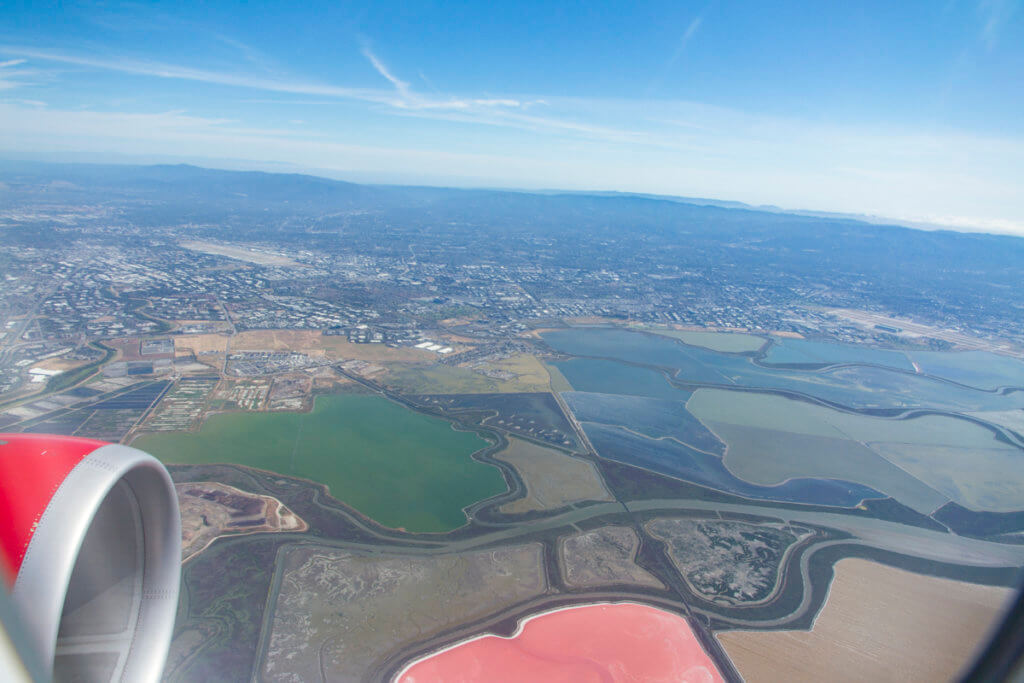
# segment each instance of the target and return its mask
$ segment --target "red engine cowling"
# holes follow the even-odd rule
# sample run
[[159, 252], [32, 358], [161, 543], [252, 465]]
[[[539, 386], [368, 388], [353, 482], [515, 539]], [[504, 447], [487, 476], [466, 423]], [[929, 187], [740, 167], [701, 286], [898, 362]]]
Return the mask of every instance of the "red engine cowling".
[[87, 439], [23, 434], [0, 434], [0, 558], [20, 634], [32, 649], [41, 670], [55, 679], [157, 681], [162, 673], [174, 625], [180, 581], [180, 519], [174, 487], [166, 470], [156, 459], [137, 449]]

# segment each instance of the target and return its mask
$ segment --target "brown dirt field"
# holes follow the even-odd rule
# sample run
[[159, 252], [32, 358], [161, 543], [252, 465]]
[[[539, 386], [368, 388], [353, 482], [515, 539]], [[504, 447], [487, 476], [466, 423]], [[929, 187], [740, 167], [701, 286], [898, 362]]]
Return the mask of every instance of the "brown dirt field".
[[121, 360], [130, 361], [141, 360], [140, 349], [140, 338], [136, 337], [128, 337], [109, 340], [104, 343], [115, 349], [116, 353], [114, 360]]
[[349, 342], [343, 337], [321, 336], [318, 341], [319, 347], [327, 351], [327, 355], [335, 358], [374, 361], [393, 361], [432, 362], [437, 359], [437, 355], [429, 351], [406, 347], [394, 348], [381, 344], [354, 344]]
[[40, 369], [51, 370], [68, 371], [82, 366], [90, 362], [86, 360], [67, 360], [59, 357], [55, 357], [42, 360], [31, 367]]
[[470, 347], [480, 344], [480, 340], [475, 339], [450, 333], [443, 333], [439, 335], [439, 339], [445, 341], [449, 345], [453, 345], [457, 344], [462, 345], [467, 345]]
[[[222, 331], [226, 333], [230, 330], [230, 323], [223, 321], [197, 320], [191, 320], [177, 319], [170, 322], [179, 328], [189, 325], [203, 325], [208, 326], [209, 334], [216, 333]], [[191, 333], [195, 335], [198, 333]]]
[[449, 327], [463, 324], [467, 324], [479, 319], [480, 316], [471, 316], [465, 317], [457, 317], [440, 320], [438, 324], [442, 326]]
[[[274, 497], [247, 492], [228, 485], [212, 482], [175, 483], [182, 519], [182, 564], [192, 559], [212, 544], [216, 539], [224, 536], [308, 530], [308, 524]], [[258, 500], [258, 510], [241, 518], [262, 521], [262, 525], [231, 527], [230, 522], [238, 520], [231, 514], [237, 511], [216, 500], [209, 500], [201, 497], [203, 493], [224, 494], [238, 501]]]
[[326, 377], [316, 377], [313, 382], [313, 390], [321, 392], [333, 392], [342, 387], [354, 385], [354, 381], [344, 377], [336, 377], [332, 378]]
[[[536, 367], [529, 361], [507, 359], [503, 361], [487, 365], [494, 369], [514, 372], [518, 377], [507, 380], [493, 378], [467, 368], [437, 365], [431, 366], [406, 363], [386, 363], [384, 367], [376, 366], [387, 371], [381, 376], [373, 376], [379, 371], [374, 368], [357, 371], [364, 377], [372, 377], [376, 381], [399, 393], [423, 394], [495, 393], [545, 392], [549, 390], [549, 379], [542, 366], [533, 359]], [[537, 368], [544, 371], [543, 378], [535, 373]]]
[[318, 330], [252, 330], [240, 333], [232, 339], [231, 347], [233, 351], [250, 350], [287, 350], [304, 353], [315, 356], [327, 356], [332, 358], [377, 361], [436, 361], [436, 354], [421, 349], [407, 348], [394, 348], [381, 344], [352, 344], [343, 337], [322, 335]]
[[861, 559], [844, 559], [837, 563], [830, 594], [811, 631], [739, 631], [720, 633], [717, 637], [742, 676], [748, 681], [939, 681], [952, 679], [971, 658], [977, 646], [984, 641], [1007, 600], [1015, 594], [1011, 589], [977, 585], [915, 574]]
[[487, 363], [495, 369], [511, 372], [517, 375], [519, 383], [539, 387], [542, 392], [550, 388], [550, 376], [545, 366], [534, 356], [530, 354], [517, 354], [511, 357]]
[[198, 334], [196, 335], [181, 335], [175, 337], [175, 344], [176, 350], [183, 349], [191, 349], [195, 354], [208, 353], [225, 353], [228, 341], [230, 337], [224, 334]]
[[249, 350], [296, 350], [316, 347], [315, 340], [323, 335], [317, 330], [248, 330], [235, 335], [232, 340], [232, 349], [236, 351]]

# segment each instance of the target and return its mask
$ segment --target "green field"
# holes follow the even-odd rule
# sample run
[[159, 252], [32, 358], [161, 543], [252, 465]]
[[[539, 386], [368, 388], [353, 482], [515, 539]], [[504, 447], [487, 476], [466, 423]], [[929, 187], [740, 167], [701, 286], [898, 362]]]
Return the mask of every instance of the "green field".
[[765, 345], [767, 339], [754, 335], [739, 333], [702, 331], [676, 330], [650, 327], [640, 328], [662, 336], [674, 338], [692, 346], [697, 346], [724, 353], [739, 353], [756, 351]]
[[512, 359], [506, 359], [505, 368], [518, 376], [514, 379], [505, 380], [493, 378], [465, 368], [439, 365], [428, 366], [400, 363], [381, 363], [387, 370], [373, 379], [392, 391], [403, 394], [458, 394], [546, 392], [551, 385], [542, 365], [532, 357], [526, 356], [532, 363], [528, 361], [517, 363]]
[[475, 433], [455, 431], [447, 421], [417, 413], [376, 395], [337, 395], [318, 398], [311, 413], [233, 413], [210, 416], [199, 433], [146, 434], [131, 444], [169, 463], [235, 463], [306, 478], [328, 485], [331, 495], [386, 526], [417, 532], [444, 532], [466, 524], [464, 506], [507, 490], [498, 468], [473, 460], [470, 455], [488, 444]]
[[502, 512], [514, 514], [538, 510], [553, 510], [575, 502], [590, 500], [609, 501], [613, 499], [607, 491], [595, 466], [590, 462], [551, 448], [547, 448], [525, 440], [509, 437], [509, 446], [494, 455], [497, 458], [512, 465], [524, 480], [527, 491], [524, 497], [505, 504], [501, 508]]
[[571, 384], [554, 364], [546, 363], [543, 365], [548, 372], [550, 377], [551, 390], [556, 393], [569, 392], [574, 390]]

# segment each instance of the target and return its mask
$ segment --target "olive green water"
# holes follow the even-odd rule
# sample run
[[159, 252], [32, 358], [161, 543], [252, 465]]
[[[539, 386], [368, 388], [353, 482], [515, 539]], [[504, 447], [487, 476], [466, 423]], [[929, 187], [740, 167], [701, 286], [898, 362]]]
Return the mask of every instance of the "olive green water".
[[488, 444], [475, 433], [454, 431], [448, 421], [418, 413], [381, 397], [366, 395], [319, 396], [311, 413], [233, 413], [210, 416], [198, 433], [147, 434], [131, 444], [169, 463], [199, 464], [235, 463], [314, 480], [328, 486], [331, 495], [386, 526], [421, 532], [449, 531], [466, 523], [463, 507], [507, 490], [499, 469], [472, 459], [470, 455]]

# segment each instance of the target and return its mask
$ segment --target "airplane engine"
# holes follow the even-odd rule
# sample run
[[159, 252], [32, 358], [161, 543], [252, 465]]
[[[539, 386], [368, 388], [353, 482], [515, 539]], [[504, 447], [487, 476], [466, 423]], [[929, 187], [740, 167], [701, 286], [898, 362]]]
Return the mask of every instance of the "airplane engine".
[[22, 641], [35, 652], [19, 652], [26, 671], [40, 670], [45, 678], [94, 681], [156, 681], [161, 676], [170, 643], [177, 608], [180, 574], [180, 519], [174, 487], [166, 470], [156, 459], [137, 449], [89, 439], [25, 434], [0, 434], [0, 566], [4, 571], [14, 625], [3, 619], [11, 642]]

